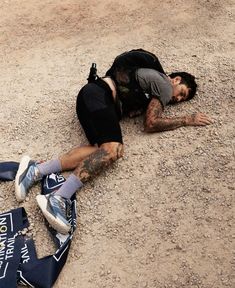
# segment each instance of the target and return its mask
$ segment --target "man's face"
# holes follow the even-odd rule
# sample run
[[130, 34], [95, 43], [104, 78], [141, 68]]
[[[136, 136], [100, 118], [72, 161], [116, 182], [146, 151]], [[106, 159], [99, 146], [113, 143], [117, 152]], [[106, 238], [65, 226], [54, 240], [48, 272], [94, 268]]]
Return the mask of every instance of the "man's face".
[[178, 103], [184, 101], [188, 98], [189, 94], [190, 88], [189, 88], [184, 84], [180, 84], [181, 80], [181, 77], [178, 76], [172, 79], [173, 93], [170, 103], [175, 104], [173, 103]]

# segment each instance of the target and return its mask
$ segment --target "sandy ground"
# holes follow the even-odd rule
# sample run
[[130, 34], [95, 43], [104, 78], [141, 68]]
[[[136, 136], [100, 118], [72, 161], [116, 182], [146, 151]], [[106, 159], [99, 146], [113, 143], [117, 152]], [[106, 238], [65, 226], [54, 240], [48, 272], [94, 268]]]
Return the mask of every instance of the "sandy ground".
[[[230, 0], [177, 0], [144, 0], [121, 1], [107, 0], [88, 1], [76, 0], [0, 0], [0, 55], [1, 59], [0, 154], [1, 161], [11, 160], [18, 161], [25, 153], [36, 159], [51, 159], [86, 141], [75, 115], [75, 101], [78, 90], [85, 83], [91, 63], [96, 61], [100, 76], [104, 73], [116, 55], [126, 50], [142, 47], [158, 55], [166, 71], [186, 70], [197, 76], [199, 87], [198, 95], [191, 101], [166, 110], [167, 115], [182, 115], [199, 111], [206, 113], [214, 120], [214, 124], [206, 127], [189, 127], [163, 133], [147, 135], [142, 132], [142, 118], [122, 121], [125, 146], [125, 157], [99, 177], [84, 187], [78, 194], [78, 225], [68, 260], [54, 287], [59, 288], [144, 288], [197, 287], [206, 288], [235, 287], [234, 264], [235, 240], [234, 221], [234, 90], [234, 30], [234, 2]], [[54, 248], [34, 199], [40, 188], [35, 186], [24, 204], [34, 228], [30, 231], [36, 241], [39, 257], [53, 252]], [[20, 206], [14, 198], [14, 183], [0, 183], [0, 212]]]

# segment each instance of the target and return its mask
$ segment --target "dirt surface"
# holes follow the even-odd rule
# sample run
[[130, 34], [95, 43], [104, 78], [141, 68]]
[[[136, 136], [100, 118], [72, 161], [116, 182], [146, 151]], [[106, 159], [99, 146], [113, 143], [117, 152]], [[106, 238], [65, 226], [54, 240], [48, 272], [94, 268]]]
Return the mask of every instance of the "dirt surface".
[[[54, 287], [59, 288], [115, 288], [161, 288], [200, 287], [204, 288], [235, 287], [234, 264], [235, 240], [234, 221], [234, 94], [234, 60], [235, 52], [234, 0], [224, 0], [173, 1], [141, 0], [124, 1], [104, 0], [91, 1], [72, 0], [0, 0], [0, 55], [1, 59], [0, 154], [1, 161], [11, 160], [19, 161], [22, 155], [28, 154], [34, 159], [51, 159], [86, 141], [75, 115], [75, 103], [77, 93], [86, 80], [91, 63], [95, 61], [100, 75], [104, 74], [116, 55], [124, 51], [142, 47], [158, 55], [167, 72], [185, 70], [195, 75], [200, 86], [197, 96], [190, 102], [167, 108], [166, 115], [183, 115], [197, 111], [205, 112], [214, 120], [214, 124], [206, 127], [189, 127], [163, 133], [147, 135], [142, 132], [142, 117], [121, 122], [125, 144], [125, 156], [109, 170], [87, 185], [78, 194], [78, 225], [67, 262]], [[31, 234], [35, 239], [40, 258], [53, 252], [54, 248], [44, 224], [42, 215], [36, 204], [35, 197], [39, 190], [37, 185], [23, 204], [29, 215], [30, 223], [34, 224]], [[13, 183], [0, 183], [0, 212], [19, 207], [15, 199]]]

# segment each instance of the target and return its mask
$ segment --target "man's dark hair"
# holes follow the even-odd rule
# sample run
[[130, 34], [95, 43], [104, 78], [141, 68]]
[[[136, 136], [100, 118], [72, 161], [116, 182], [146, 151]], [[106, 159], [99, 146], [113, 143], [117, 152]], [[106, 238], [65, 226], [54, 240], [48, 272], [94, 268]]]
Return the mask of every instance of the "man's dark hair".
[[191, 99], [195, 96], [197, 88], [197, 84], [195, 80], [195, 76], [192, 75], [186, 72], [174, 72], [169, 75], [170, 78], [174, 78], [178, 76], [180, 76], [182, 79], [180, 83], [181, 84], [185, 84], [189, 89], [190, 87], [189, 94], [189, 95], [187, 99], [186, 99], [187, 101]]

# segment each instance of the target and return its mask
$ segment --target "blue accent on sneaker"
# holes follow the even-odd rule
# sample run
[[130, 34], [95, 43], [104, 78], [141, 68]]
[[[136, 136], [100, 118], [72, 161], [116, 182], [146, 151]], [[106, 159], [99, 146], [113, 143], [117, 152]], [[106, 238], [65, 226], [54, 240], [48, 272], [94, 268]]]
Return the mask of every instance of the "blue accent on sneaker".
[[43, 214], [53, 229], [62, 234], [68, 234], [71, 229], [71, 201], [68, 199], [66, 199], [59, 195], [56, 195], [56, 192], [53, 192], [53, 193], [45, 195], [37, 195], [36, 199], [39, 206], [42, 211]]
[[50, 213], [54, 215], [55, 218], [58, 218], [67, 225], [70, 225], [69, 221], [69, 217], [71, 217], [71, 201], [53, 193], [48, 196], [48, 201], [47, 210], [51, 212]]

